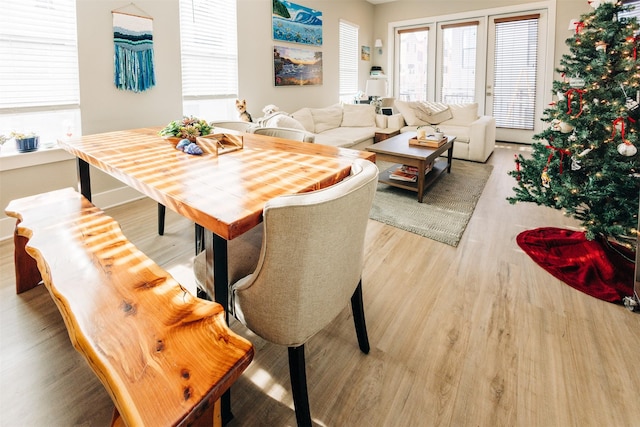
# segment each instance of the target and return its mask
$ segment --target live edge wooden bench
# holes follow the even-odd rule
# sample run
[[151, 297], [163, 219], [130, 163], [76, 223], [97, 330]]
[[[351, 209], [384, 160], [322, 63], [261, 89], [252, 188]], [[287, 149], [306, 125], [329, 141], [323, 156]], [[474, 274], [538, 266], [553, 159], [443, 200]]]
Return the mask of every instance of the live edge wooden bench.
[[219, 304], [196, 298], [125, 238], [117, 222], [93, 205], [76, 191], [70, 188], [13, 200], [4, 211], [16, 219], [15, 242], [16, 287], [19, 294], [44, 282], [61, 313], [74, 347], [81, 353], [107, 390], [115, 405], [112, 425], [142, 426], [209, 425], [220, 422], [214, 408], [219, 399], [250, 363], [253, 357], [253, 346], [227, 328], [224, 311]]

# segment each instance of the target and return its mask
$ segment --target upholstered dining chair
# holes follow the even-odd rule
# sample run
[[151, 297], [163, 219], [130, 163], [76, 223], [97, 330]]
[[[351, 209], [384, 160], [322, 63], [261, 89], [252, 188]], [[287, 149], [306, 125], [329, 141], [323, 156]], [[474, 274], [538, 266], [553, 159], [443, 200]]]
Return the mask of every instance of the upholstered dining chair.
[[258, 127], [250, 129], [252, 133], [263, 135], [277, 137], [292, 140], [305, 142], [309, 142], [313, 143], [315, 140], [315, 135], [306, 131], [302, 130], [286, 128], [270, 127]]
[[214, 129], [214, 133], [221, 133], [217, 131], [216, 132], [215, 128], [229, 129], [244, 132], [248, 132], [249, 128], [256, 126], [256, 124], [251, 122], [239, 121], [211, 121], [209, 125], [212, 125]]
[[[363, 305], [361, 275], [363, 266], [365, 233], [377, 183], [378, 170], [374, 163], [364, 160], [356, 160], [352, 167], [352, 174], [341, 182], [319, 191], [277, 197], [266, 202], [263, 215], [261, 247], [257, 258], [254, 252], [249, 263], [245, 260], [235, 260], [236, 265], [229, 266], [231, 308], [234, 316], [260, 337], [270, 342], [288, 347], [290, 377], [297, 422], [299, 426], [311, 426], [311, 419], [307, 389], [304, 346], [307, 341], [331, 322], [350, 302], [359, 346], [363, 354], [370, 352]], [[205, 282], [201, 260], [205, 255], [201, 254], [194, 268], [197, 282]], [[256, 267], [245, 276], [238, 279], [251, 263]], [[245, 251], [235, 251], [246, 258], [249, 252]], [[230, 248], [229, 261], [234, 263]], [[240, 242], [240, 248], [247, 242]]]

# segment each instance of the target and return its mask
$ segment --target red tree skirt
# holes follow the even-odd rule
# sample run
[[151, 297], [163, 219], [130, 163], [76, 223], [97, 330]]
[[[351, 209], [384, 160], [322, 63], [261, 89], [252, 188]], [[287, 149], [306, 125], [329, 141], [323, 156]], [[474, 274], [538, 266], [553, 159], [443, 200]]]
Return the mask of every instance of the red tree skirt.
[[[555, 277], [572, 287], [592, 296], [605, 301], [616, 303], [620, 303], [623, 297], [633, 295], [634, 275], [634, 263], [628, 260], [634, 259], [634, 254], [627, 249], [614, 243], [609, 244], [617, 249], [615, 250], [599, 240], [590, 241], [585, 238], [585, 233], [551, 227], [547, 227], [522, 232], [517, 237], [517, 243], [534, 261]], [[629, 259], [625, 259], [618, 251], [625, 254]]]

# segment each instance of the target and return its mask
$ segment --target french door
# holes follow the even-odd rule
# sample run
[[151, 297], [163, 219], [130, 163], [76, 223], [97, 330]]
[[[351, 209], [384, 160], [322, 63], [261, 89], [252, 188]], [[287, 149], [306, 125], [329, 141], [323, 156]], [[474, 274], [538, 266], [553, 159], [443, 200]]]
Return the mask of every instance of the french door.
[[546, 45], [546, 11], [537, 11], [536, 13], [489, 17], [487, 44], [487, 71], [485, 101], [485, 114], [494, 116], [496, 120], [496, 139], [502, 141], [529, 143], [533, 142], [533, 135], [541, 131], [543, 124], [539, 119], [542, 115], [544, 108], [545, 91], [544, 78], [545, 55], [543, 49]]
[[546, 69], [548, 62], [546, 51], [547, 43], [547, 8], [533, 11], [517, 12], [480, 16], [476, 18], [451, 21], [440, 21], [426, 25], [416, 25], [412, 27], [396, 28], [395, 97], [407, 101], [429, 100], [450, 103], [479, 103], [479, 113], [496, 117], [496, 139], [500, 141], [531, 143], [535, 134], [540, 132], [544, 124], [540, 119], [549, 96], [544, 92], [549, 90], [544, 81], [550, 79]]

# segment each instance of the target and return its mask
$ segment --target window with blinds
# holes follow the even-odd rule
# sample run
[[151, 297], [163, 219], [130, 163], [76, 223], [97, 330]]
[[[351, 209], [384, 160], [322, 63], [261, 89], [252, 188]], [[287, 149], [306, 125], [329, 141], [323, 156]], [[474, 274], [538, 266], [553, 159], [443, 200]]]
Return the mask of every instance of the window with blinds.
[[359, 27], [343, 20], [340, 20], [339, 27], [339, 91], [340, 99], [344, 102], [349, 102], [353, 100], [358, 91], [358, 64], [359, 56], [358, 37]]
[[475, 101], [476, 65], [477, 35], [477, 28], [479, 21], [441, 25], [442, 35], [441, 42], [442, 50], [441, 73], [442, 82], [441, 87], [441, 101], [447, 103], [470, 103]]
[[629, 6], [632, 8], [628, 11], [626, 11], [620, 14], [623, 16], [628, 17], [634, 17], [639, 20], [640, 16], [640, 0], [623, 0], [622, 2], [624, 6]]
[[496, 120], [496, 126], [503, 128], [533, 130], [535, 118], [535, 104], [537, 73], [538, 30], [539, 15], [495, 19], [495, 50], [494, 73], [493, 106], [493, 114]]
[[238, 94], [237, 14], [235, 1], [215, 0], [180, 0], [180, 24], [181, 46], [182, 82], [184, 109], [185, 113], [200, 116], [205, 116], [209, 119], [229, 119], [231, 105]]
[[[41, 145], [46, 145], [65, 135], [79, 132], [80, 125], [79, 94], [79, 78], [77, 48], [76, 0], [8, 0], [3, 3], [3, 10], [0, 16], [0, 89], [0, 134], [6, 135], [13, 131], [22, 133], [33, 132], [39, 135]], [[11, 153], [14, 144], [5, 144], [2, 153]]]
[[399, 80], [399, 99], [405, 101], [427, 101], [428, 52], [428, 27], [419, 27], [413, 28], [400, 29], [397, 31], [399, 40], [398, 68]]

